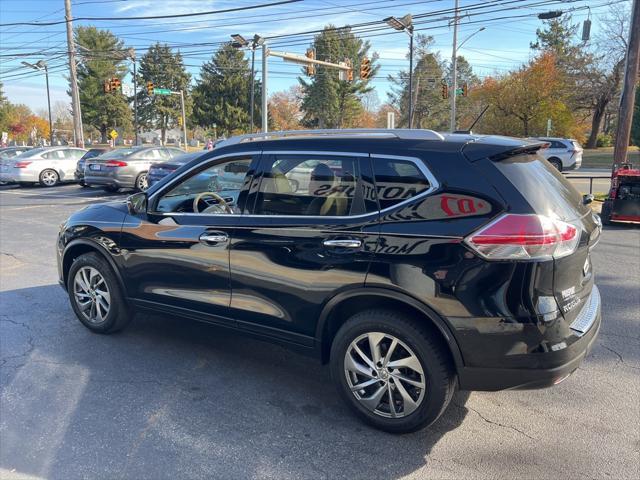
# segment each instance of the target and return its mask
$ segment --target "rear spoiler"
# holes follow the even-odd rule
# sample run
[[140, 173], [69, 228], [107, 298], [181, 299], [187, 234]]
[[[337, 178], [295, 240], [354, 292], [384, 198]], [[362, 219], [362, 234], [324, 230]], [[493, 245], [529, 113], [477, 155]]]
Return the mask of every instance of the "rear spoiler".
[[546, 142], [537, 143], [526, 145], [508, 150], [489, 156], [489, 159], [493, 161], [500, 161], [517, 155], [524, 154], [536, 154], [539, 150], [547, 148], [550, 144]]
[[540, 150], [549, 146], [549, 142], [525, 140], [507, 137], [490, 136], [479, 137], [465, 144], [462, 149], [462, 153], [471, 161], [476, 161], [481, 159], [488, 158], [493, 161], [500, 161], [521, 154], [535, 154]]

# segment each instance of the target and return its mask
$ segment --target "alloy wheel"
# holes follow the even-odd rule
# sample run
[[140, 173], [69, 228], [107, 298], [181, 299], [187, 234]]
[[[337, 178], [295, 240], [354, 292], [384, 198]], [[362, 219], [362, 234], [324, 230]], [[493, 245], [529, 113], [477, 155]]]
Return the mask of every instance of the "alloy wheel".
[[48, 187], [54, 186], [57, 184], [58, 180], [58, 176], [56, 172], [52, 170], [45, 170], [41, 175], [41, 180], [44, 185]]
[[96, 268], [86, 266], [79, 269], [76, 273], [73, 286], [76, 303], [85, 319], [92, 323], [97, 324], [104, 322], [110, 310], [111, 299], [109, 289], [104, 278]]
[[148, 189], [148, 185], [147, 174], [143, 173], [138, 176], [136, 186], [139, 191], [145, 191]]
[[399, 418], [409, 415], [418, 408], [424, 399], [425, 391], [425, 376], [421, 363], [413, 351], [402, 341], [390, 334], [379, 332], [370, 332], [359, 336], [347, 348], [344, 361], [344, 371], [349, 388], [362, 406], [377, 415], [389, 418]]

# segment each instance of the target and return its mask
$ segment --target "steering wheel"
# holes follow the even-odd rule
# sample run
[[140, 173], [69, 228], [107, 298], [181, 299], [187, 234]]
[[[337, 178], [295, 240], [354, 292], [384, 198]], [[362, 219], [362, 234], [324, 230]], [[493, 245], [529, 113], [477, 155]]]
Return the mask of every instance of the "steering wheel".
[[[199, 194], [194, 198], [193, 203], [193, 213], [202, 213], [206, 212], [210, 208], [214, 208], [219, 211], [216, 213], [224, 213], [233, 214], [233, 210], [231, 208], [227, 203], [218, 193], [205, 191]], [[218, 203], [214, 205], [210, 205], [203, 201], [205, 197], [210, 197], [217, 201]], [[207, 205], [202, 211], [198, 208], [201, 201]]]

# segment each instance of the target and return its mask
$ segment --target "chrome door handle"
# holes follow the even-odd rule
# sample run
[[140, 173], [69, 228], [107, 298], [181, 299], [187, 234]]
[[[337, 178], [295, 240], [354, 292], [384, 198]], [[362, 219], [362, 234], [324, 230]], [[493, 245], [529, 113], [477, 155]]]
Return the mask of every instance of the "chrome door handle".
[[221, 243], [226, 243], [229, 238], [226, 234], [220, 233], [202, 233], [199, 238], [200, 242], [209, 245], [213, 245]]
[[333, 240], [326, 240], [322, 242], [325, 247], [338, 248], [360, 248], [362, 245], [362, 241], [355, 239], [337, 239]]

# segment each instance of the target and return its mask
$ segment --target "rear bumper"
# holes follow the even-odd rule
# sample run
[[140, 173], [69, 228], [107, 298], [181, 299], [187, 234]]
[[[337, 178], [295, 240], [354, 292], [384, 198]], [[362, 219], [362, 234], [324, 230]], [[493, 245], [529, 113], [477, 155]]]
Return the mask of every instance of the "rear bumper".
[[533, 368], [488, 368], [463, 366], [458, 372], [460, 389], [467, 390], [493, 391], [511, 389], [533, 389], [549, 387], [561, 382], [578, 368], [591, 349], [599, 333], [601, 322], [601, 299], [597, 288], [594, 284], [592, 296], [583, 308], [579, 317], [570, 327], [573, 342], [567, 341], [564, 348], [557, 350], [550, 349], [546, 352], [538, 352], [530, 354]]
[[133, 188], [135, 184], [135, 179], [123, 179], [116, 176], [94, 176], [85, 174], [84, 179], [84, 183], [91, 186], [111, 186], [121, 188]]
[[39, 172], [35, 172], [24, 169], [11, 169], [11, 171], [5, 172], [0, 173], [0, 181], [5, 182], [15, 183], [24, 182], [39, 182]]

